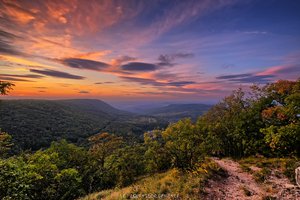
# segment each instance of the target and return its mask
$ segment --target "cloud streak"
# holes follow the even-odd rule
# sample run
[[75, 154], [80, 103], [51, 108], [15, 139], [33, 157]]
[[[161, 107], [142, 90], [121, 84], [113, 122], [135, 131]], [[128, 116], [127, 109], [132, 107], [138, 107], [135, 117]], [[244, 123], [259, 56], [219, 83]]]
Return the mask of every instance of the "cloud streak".
[[0, 54], [13, 55], [24, 55], [23, 53], [18, 50], [13, 46], [13, 42], [17, 39], [19, 38], [20, 39], [19, 37], [11, 33], [4, 31], [0, 29]]
[[0, 79], [3, 80], [9, 81], [24, 82], [34, 82], [34, 81], [30, 79], [39, 79], [44, 77], [44, 76], [32, 74], [19, 75], [17, 74], [0, 74]]
[[276, 77], [273, 75], [259, 75], [250, 73], [246, 73], [244, 74], [235, 74], [231, 75], [217, 76], [216, 79], [225, 80], [232, 82], [241, 83], [267, 83], [272, 81], [272, 78]]
[[42, 70], [34, 69], [30, 69], [30, 72], [36, 73], [48, 76], [59, 78], [71, 79], [80, 80], [85, 79], [85, 77], [81, 76], [75, 75], [68, 73], [60, 71], [47, 69]]
[[173, 66], [177, 64], [173, 62], [177, 59], [188, 58], [194, 57], [194, 54], [192, 53], [177, 53], [175, 54], [163, 54], [158, 57], [159, 62], [158, 65], [161, 66]]
[[78, 93], [83, 94], [87, 94], [91, 92], [83, 90], [78, 92]]
[[0, 76], [0, 78], [1, 80], [10, 81], [25, 82], [34, 82], [34, 81], [26, 79], [21, 78], [11, 77]]
[[158, 87], [170, 86], [173, 87], [182, 87], [187, 85], [196, 84], [196, 82], [192, 81], [179, 81], [171, 82], [173, 81], [165, 82], [160, 82], [153, 79], [144, 78], [132, 77], [121, 76], [120, 78], [124, 80], [124, 81], [131, 82], [135, 82], [144, 85], [150, 85]]
[[126, 64], [119, 67], [123, 70], [128, 71], [154, 71], [158, 69], [158, 66], [154, 64], [139, 62], [131, 62]]
[[39, 78], [43, 78], [44, 76], [32, 74], [19, 75], [9, 74], [0, 74], [1, 77], [10, 77], [25, 78], [35, 78], [33, 79]]
[[79, 69], [83, 69], [99, 71], [103, 71], [109, 67], [110, 65], [106, 63], [92, 60], [76, 58], [68, 58], [60, 60], [62, 64], [63, 64], [69, 67]]
[[300, 72], [300, 64], [289, 64], [287, 65], [277, 66], [271, 67], [263, 71], [258, 73], [260, 75], [282, 75], [295, 74], [299, 74]]
[[110, 81], [107, 81], [103, 82], [98, 82], [94, 83], [95, 85], [108, 84], [113, 84], [115, 82]]

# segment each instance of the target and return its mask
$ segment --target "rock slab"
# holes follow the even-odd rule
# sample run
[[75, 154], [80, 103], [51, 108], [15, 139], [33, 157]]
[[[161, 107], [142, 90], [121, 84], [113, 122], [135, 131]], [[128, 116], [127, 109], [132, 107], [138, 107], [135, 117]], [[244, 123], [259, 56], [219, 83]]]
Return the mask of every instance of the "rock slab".
[[300, 167], [299, 167], [295, 169], [295, 179], [298, 186], [299, 188], [300, 186]]

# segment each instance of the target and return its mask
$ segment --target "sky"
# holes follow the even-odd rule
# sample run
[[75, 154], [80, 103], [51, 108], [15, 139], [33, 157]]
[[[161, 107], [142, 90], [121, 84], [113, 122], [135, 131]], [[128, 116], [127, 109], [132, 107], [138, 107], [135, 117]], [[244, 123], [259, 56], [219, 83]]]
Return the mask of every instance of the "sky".
[[253, 84], [266, 84], [280, 79], [295, 80], [300, 77], [300, 2], [293, 0], [146, 0], [48, 0], [24, 0], [20, 1], [0, 0], [0, 80], [13, 82], [15, 86], [8, 98], [37, 98], [52, 99], [75, 98], [93, 98], [111, 101], [128, 101], [132, 100], [149, 101], [216, 101], [222, 98], [238, 87], [247, 87]]

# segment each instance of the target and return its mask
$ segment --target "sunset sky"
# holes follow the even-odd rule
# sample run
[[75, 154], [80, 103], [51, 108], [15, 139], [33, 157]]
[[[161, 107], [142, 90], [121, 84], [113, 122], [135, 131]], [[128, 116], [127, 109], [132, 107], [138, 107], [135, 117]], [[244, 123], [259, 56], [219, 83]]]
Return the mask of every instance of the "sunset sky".
[[296, 0], [149, 0], [105, 0], [101, 1], [85, 0], [51, 0], [47, 1], [29, 0], [16, 1], [10, 0], [0, 0], [0, 80], [12, 81], [16, 86], [8, 98], [96, 98], [110, 101], [121, 100], [153, 100], [212, 101], [220, 99], [238, 87], [245, 87], [255, 83], [263, 84], [280, 79], [296, 80], [300, 75], [300, 2]]

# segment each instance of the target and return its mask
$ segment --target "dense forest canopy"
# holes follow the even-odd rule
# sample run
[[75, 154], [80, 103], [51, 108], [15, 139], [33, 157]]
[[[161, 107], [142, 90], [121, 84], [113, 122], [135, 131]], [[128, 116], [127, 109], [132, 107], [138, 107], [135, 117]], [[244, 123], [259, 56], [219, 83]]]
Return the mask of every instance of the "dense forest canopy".
[[161, 129], [145, 132], [143, 142], [126, 143], [123, 137], [114, 134], [103, 132], [90, 136], [88, 147], [79, 147], [64, 140], [53, 142], [50, 148], [32, 153], [26, 152], [10, 157], [3, 153], [11, 147], [10, 138], [7, 133], [1, 133], [1, 138], [0, 146], [2, 158], [0, 162], [0, 198], [5, 199], [73, 199], [91, 192], [109, 188], [126, 186], [132, 183], [141, 175], [150, 174], [172, 168], [183, 170], [197, 170], [198, 163], [205, 163], [205, 156], [228, 156], [238, 158], [259, 154], [267, 157], [300, 156], [300, 80], [294, 81], [281, 80], [261, 87], [256, 85], [252, 86], [249, 94], [240, 89], [235, 91], [212, 108], [194, 123], [189, 119], [183, 119], [170, 125], [165, 129]]
[[0, 104], [0, 126], [2, 130], [11, 134], [13, 138], [14, 145], [12, 149], [14, 153], [27, 150], [31, 150], [35, 151], [41, 148], [48, 148], [52, 141], [58, 141], [65, 138], [68, 142], [76, 143], [77, 145], [87, 144], [88, 137], [100, 132], [107, 132], [121, 135], [128, 140], [135, 141], [142, 140], [142, 136], [145, 131], [151, 130], [160, 127], [166, 127], [168, 123], [155, 117], [134, 114], [119, 110], [114, 108], [100, 100], [86, 99], [73, 99], [71, 100], [2, 100]]

